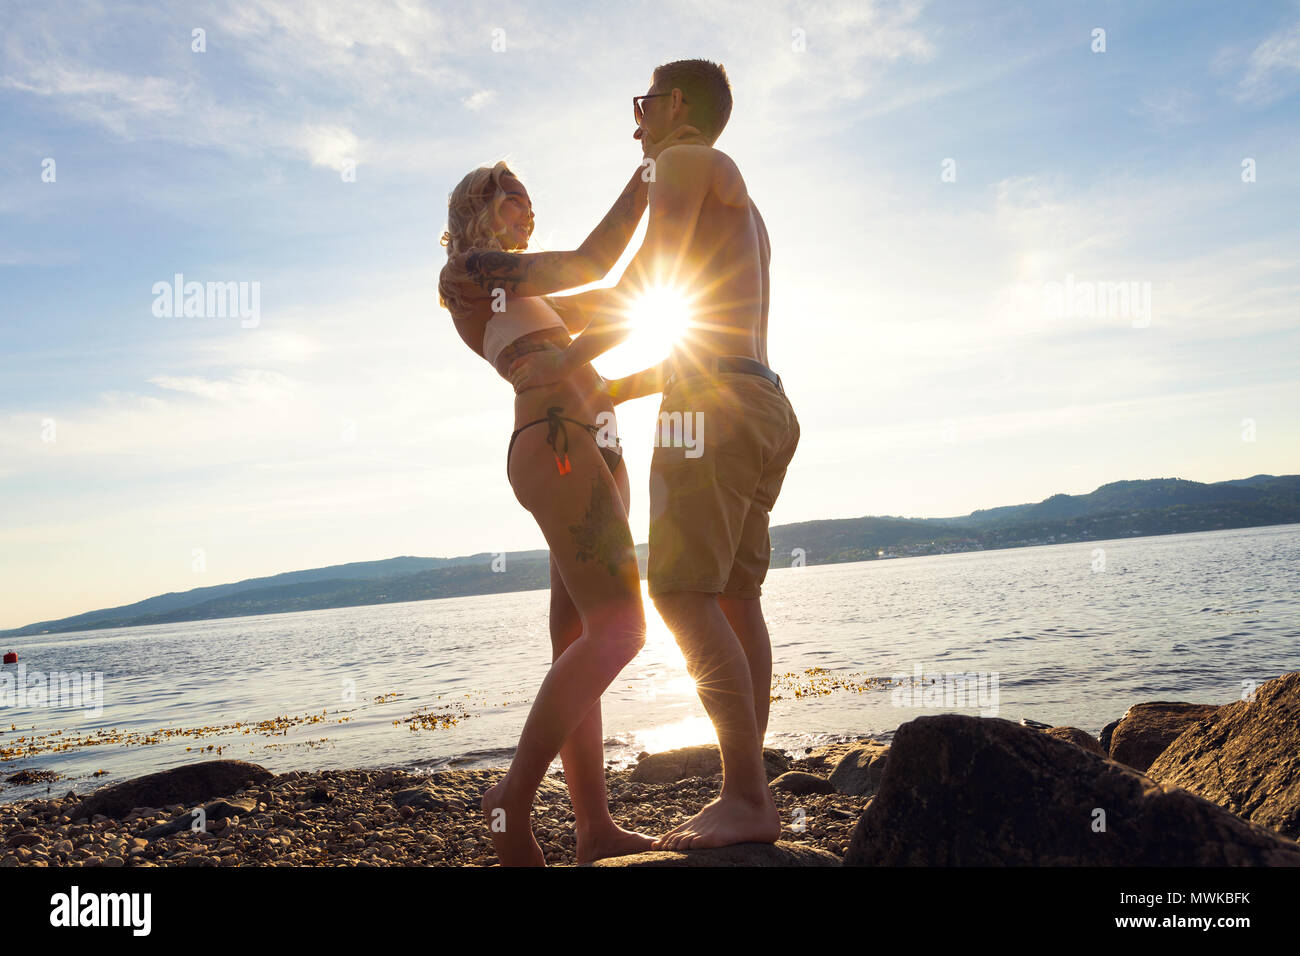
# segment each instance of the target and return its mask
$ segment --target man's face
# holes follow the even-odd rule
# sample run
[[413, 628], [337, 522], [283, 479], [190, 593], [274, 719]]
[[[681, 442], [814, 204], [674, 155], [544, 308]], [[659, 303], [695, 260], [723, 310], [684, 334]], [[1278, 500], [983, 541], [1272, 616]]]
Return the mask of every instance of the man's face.
[[[645, 141], [658, 141], [668, 134], [679, 122], [674, 119], [673, 103], [675, 98], [671, 89], [665, 91], [652, 82], [647, 95], [668, 92], [668, 96], [658, 95], [642, 101], [642, 118], [633, 137]], [[680, 106], [676, 112], [681, 112]]]

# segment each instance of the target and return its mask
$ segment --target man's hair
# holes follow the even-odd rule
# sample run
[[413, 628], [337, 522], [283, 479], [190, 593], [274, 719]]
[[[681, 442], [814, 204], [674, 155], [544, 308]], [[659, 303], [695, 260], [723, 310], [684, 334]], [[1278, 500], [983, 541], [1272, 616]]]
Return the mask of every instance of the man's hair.
[[653, 73], [655, 86], [665, 93], [676, 87], [681, 90], [689, 111], [689, 124], [695, 126], [712, 143], [719, 137], [728, 122], [732, 108], [732, 96], [730, 84], [722, 64], [700, 59], [689, 59], [672, 62], [658, 66]]

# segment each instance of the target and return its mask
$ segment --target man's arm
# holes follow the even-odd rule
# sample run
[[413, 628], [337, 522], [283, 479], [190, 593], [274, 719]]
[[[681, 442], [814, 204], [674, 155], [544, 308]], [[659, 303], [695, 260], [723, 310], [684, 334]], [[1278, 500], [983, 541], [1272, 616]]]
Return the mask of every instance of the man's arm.
[[561, 295], [544, 297], [560, 317], [569, 332], [576, 334], [583, 332], [608, 303], [606, 295], [610, 289], [598, 289], [574, 295]]
[[678, 146], [664, 151], [658, 159], [649, 197], [649, 219], [645, 240], [629, 264], [618, 284], [608, 291], [594, 311], [591, 324], [566, 350], [562, 370], [565, 376], [621, 342], [629, 334], [624, 309], [651, 288], [684, 284], [694, 277], [688, 275], [686, 258], [697, 226], [699, 213], [712, 182], [714, 150], [706, 146]]
[[771, 253], [769, 236], [762, 218], [751, 198], [750, 203], [758, 233], [762, 284], [761, 301], [761, 321], [759, 337], [759, 359], [766, 365], [770, 365], [767, 353], [767, 337], [770, 291], [770, 259]]
[[626, 319], [627, 307], [649, 288], [685, 284], [694, 279], [688, 272], [687, 258], [697, 225], [699, 212], [712, 184], [714, 172], [714, 151], [706, 146], [685, 145], [663, 151], [657, 163], [649, 198], [649, 220], [645, 240], [615, 287], [584, 294], [584, 310], [590, 318], [580, 336], [561, 354], [539, 352], [519, 358], [508, 374], [517, 391], [558, 381], [625, 339], [630, 331]]
[[666, 374], [667, 358], [656, 365], [608, 383], [608, 393], [615, 404], [657, 393], [663, 390]]
[[615, 287], [583, 294], [584, 307], [590, 318], [582, 333], [560, 354], [541, 352], [522, 356], [508, 372], [516, 391], [560, 380], [625, 339], [630, 331], [626, 320], [627, 308], [649, 288], [685, 284], [691, 280], [686, 259], [695, 232], [699, 213], [713, 181], [713, 150], [708, 146], [684, 145], [665, 150], [658, 159], [649, 197], [649, 218], [645, 240]]

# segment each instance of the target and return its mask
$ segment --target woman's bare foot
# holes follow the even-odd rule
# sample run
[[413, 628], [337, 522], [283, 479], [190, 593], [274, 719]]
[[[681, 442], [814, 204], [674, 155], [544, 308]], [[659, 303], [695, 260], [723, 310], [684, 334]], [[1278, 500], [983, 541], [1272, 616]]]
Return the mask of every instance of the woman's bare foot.
[[504, 801], [504, 779], [485, 791], [481, 804], [485, 822], [501, 866], [545, 866], [544, 855], [531, 830], [531, 806], [512, 807]]
[[655, 837], [642, 833], [622, 829], [611, 821], [608, 827], [590, 835], [579, 832], [577, 836], [576, 855], [576, 862], [580, 864], [589, 863], [599, 859], [650, 851], [653, 847]]
[[696, 815], [655, 840], [653, 849], [677, 851], [727, 846], [747, 842], [775, 843], [779, 839], [781, 831], [780, 814], [770, 797], [763, 803], [755, 803], [737, 798], [720, 796], [706, 806]]

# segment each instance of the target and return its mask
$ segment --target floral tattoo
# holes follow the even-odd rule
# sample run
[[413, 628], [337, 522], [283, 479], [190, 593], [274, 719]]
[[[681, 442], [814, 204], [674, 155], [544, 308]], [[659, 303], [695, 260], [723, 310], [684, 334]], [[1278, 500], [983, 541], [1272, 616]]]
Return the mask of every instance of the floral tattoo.
[[582, 522], [569, 528], [577, 544], [577, 559], [582, 562], [595, 561], [605, 565], [612, 577], [617, 574], [619, 565], [630, 559], [634, 560], [635, 550], [628, 525], [616, 511], [609, 485], [594, 477], [590, 502]]

